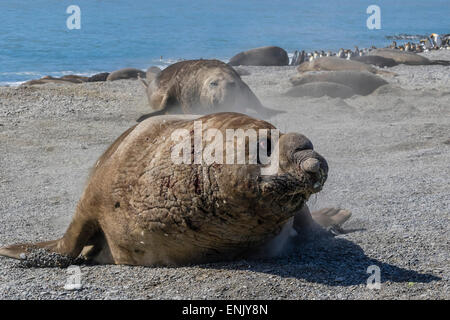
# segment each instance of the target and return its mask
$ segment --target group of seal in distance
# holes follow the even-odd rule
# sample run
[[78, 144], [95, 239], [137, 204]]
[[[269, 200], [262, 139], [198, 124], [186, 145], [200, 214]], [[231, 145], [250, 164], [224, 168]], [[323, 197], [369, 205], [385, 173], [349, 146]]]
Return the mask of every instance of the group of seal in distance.
[[[337, 52], [329, 51], [325, 52], [325, 50], [309, 52], [296, 50], [290, 63], [290, 65], [298, 65], [304, 62], [311, 61], [323, 57], [336, 57], [343, 58], [348, 60], [352, 59], [360, 61], [367, 60], [364, 58], [360, 58], [365, 56], [370, 55], [371, 51], [377, 49], [375, 46], [368, 48], [359, 49], [356, 45], [354, 50], [341, 48]], [[386, 48], [395, 49], [402, 52], [418, 53], [431, 51], [434, 50], [450, 50], [450, 34], [446, 34], [440, 35], [436, 33], [432, 33], [430, 36], [422, 38], [419, 43], [414, 43], [408, 42], [399, 46], [395, 40]]]
[[[418, 43], [409, 42], [403, 45], [397, 45], [396, 41], [386, 48], [378, 49], [374, 46], [367, 48], [360, 49], [356, 45], [354, 50], [341, 48], [336, 52], [323, 50], [310, 52], [296, 50], [290, 60], [285, 49], [274, 46], [260, 47], [238, 53], [229, 60], [228, 65], [236, 67], [241, 66], [294, 66], [310, 62], [311, 67], [315, 68], [313, 63], [319, 58], [341, 58], [345, 60], [351, 60], [379, 67], [392, 67], [399, 64], [420, 65], [430, 65], [434, 64], [448, 66], [450, 62], [443, 60], [430, 60], [416, 54], [433, 50], [450, 50], [450, 34], [440, 35], [433, 32], [429, 37], [425, 37]], [[49, 83], [76, 84], [86, 82], [111, 81], [126, 79], [149, 78], [149, 73], [153, 77], [162, 71], [156, 67], [150, 67], [146, 74], [141, 70], [133, 68], [125, 68], [110, 72], [102, 72], [88, 77], [76, 75], [67, 75], [57, 78], [50, 76], [24, 82], [22, 86], [39, 85]], [[181, 68], [188, 68], [196, 63], [192, 60], [183, 65], [175, 64], [160, 77], [163, 84], [160, 88], [173, 87], [164, 81], [172, 78], [172, 72]], [[149, 92], [155, 91], [155, 85], [149, 86]], [[159, 111], [158, 107], [151, 104], [152, 108]], [[220, 61], [214, 60], [217, 68]], [[266, 110], [266, 115], [271, 114], [271, 110]], [[155, 101], [160, 93], [155, 93]], [[209, 64], [209, 68], [214, 68], [213, 64]], [[382, 74], [382, 70], [374, 73]], [[232, 70], [239, 71], [237, 67]], [[324, 64], [323, 59], [319, 64]], [[338, 64], [335, 59], [333, 64]]]
[[[308, 59], [303, 51], [301, 57], [294, 55], [292, 64], [300, 63], [297, 68], [298, 74], [290, 78], [290, 82], [294, 85], [285, 94], [292, 97], [306, 97], [304, 96], [317, 97], [328, 96], [334, 98], [348, 98], [354, 95], [369, 95], [380, 87], [388, 84], [388, 82], [379, 76], [394, 77], [395, 73], [379, 68], [389, 68], [400, 64], [409, 65], [437, 65], [450, 66], [450, 62], [445, 60], [431, 60], [410, 50], [400, 50], [397, 48], [385, 48], [365, 50], [361, 51], [356, 47], [355, 53], [342, 54], [342, 48], [337, 55], [330, 54], [324, 55], [311, 55]], [[446, 34], [443, 38], [446, 42], [434, 40], [434, 50], [447, 48], [449, 38]], [[436, 34], [432, 34], [432, 39], [438, 39]]]

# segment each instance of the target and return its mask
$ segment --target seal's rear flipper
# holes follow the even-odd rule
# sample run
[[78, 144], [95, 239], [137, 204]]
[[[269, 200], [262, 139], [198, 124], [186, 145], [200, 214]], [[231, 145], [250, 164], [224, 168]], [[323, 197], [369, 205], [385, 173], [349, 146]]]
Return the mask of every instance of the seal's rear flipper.
[[0, 248], [0, 256], [2, 256], [20, 260], [26, 260], [28, 254], [34, 250], [39, 249], [44, 249], [50, 251], [54, 251], [57, 245], [60, 240], [53, 240], [49, 241], [32, 244], [20, 244], [12, 245]]
[[26, 249], [22, 248], [22, 246], [20, 245], [15, 245], [11, 246], [5, 247], [0, 248], [0, 256], [2, 256], [14, 259], [25, 259], [26, 257]]
[[433, 65], [437, 65], [450, 66], [450, 61], [446, 60], [431, 60], [431, 61]]
[[85, 245], [89, 243], [89, 240], [97, 234], [99, 230], [98, 225], [94, 221], [87, 219], [79, 207], [72, 221], [64, 236], [60, 239], [43, 242], [24, 244], [20, 244], [12, 245], [0, 248], [0, 255], [11, 258], [22, 260], [25, 266], [34, 267], [60, 267], [70, 265], [78, 257]]

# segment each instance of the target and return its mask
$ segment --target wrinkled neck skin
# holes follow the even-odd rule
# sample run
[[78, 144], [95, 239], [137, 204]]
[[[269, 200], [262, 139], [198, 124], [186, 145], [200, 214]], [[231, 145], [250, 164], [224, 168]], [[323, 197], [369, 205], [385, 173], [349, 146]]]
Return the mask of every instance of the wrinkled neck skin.
[[229, 225], [226, 234], [222, 237], [227, 237], [231, 230], [238, 230], [241, 243], [234, 243], [232, 247], [244, 248], [248, 245], [249, 251], [244, 251], [243, 256], [255, 253], [254, 248], [264, 245], [260, 256], [265, 256], [279, 253], [286, 243], [292, 230], [292, 223], [294, 215], [302, 209], [311, 195], [320, 191], [327, 178], [328, 168], [325, 159], [313, 150], [312, 143], [302, 135], [294, 133], [281, 134], [278, 144], [278, 151], [271, 156], [279, 158], [279, 165], [277, 173], [272, 175], [261, 175], [261, 165], [230, 165], [212, 166], [209, 171], [211, 179], [210, 184], [218, 186], [218, 192], [214, 192], [210, 204], [216, 203], [220, 207], [208, 207], [219, 215], [225, 214], [226, 219], [232, 216], [227, 216], [231, 211], [235, 217], [227, 221]]
[[[214, 192], [210, 203], [226, 203], [234, 206], [236, 210], [245, 211], [249, 214], [274, 223], [279, 223], [287, 220], [295, 214], [302, 207], [312, 194], [320, 191], [327, 178], [328, 166], [324, 158], [314, 151], [312, 143], [303, 135], [294, 133], [280, 134], [278, 145], [273, 148], [274, 152], [271, 156], [273, 162], [277, 158], [279, 162], [278, 170], [272, 175], [261, 175], [262, 164], [212, 164], [208, 171], [209, 177], [215, 181], [208, 181], [212, 185], [217, 184], [219, 192]], [[201, 118], [204, 132], [209, 128], [214, 128], [222, 132], [224, 138], [226, 134], [226, 129], [253, 129], [257, 131], [261, 129], [275, 129], [269, 123], [259, 120], [254, 120], [247, 123], [240, 123], [238, 117], [234, 118], [230, 117], [219, 125], [215, 118], [207, 116]], [[227, 149], [223, 145], [223, 155], [226, 159]], [[247, 160], [249, 147], [247, 139], [246, 153]], [[309, 162], [314, 162], [308, 166], [304, 164]]]

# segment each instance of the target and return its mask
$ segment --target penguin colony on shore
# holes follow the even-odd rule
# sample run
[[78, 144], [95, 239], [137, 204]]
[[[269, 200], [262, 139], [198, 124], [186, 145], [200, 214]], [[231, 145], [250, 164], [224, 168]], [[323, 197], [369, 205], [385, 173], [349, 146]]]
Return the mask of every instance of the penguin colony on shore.
[[[403, 51], [418, 53], [423, 52], [427, 52], [431, 50], [441, 50], [443, 49], [450, 50], [450, 34], [441, 35], [433, 33], [428, 37], [421, 39], [419, 43], [414, 43], [408, 42], [403, 45], [397, 46], [396, 40], [387, 48], [397, 49]], [[304, 50], [300, 51], [296, 50], [291, 61], [290, 65], [298, 65], [306, 61], [312, 61], [317, 58], [328, 56], [335, 56], [346, 59], [351, 59], [352, 57], [368, 55], [369, 51], [377, 48], [375, 47], [359, 49], [357, 45], [354, 50], [341, 48], [338, 52], [326, 51], [328, 52], [323, 51], [305, 52]]]

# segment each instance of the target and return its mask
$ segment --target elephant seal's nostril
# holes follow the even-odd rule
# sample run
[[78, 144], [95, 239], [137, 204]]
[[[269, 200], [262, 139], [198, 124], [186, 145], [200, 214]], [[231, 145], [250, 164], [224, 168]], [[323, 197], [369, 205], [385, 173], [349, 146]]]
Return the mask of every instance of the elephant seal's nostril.
[[316, 173], [319, 172], [320, 168], [320, 161], [317, 159], [313, 158], [309, 158], [301, 162], [301, 169], [306, 172], [312, 173]]

